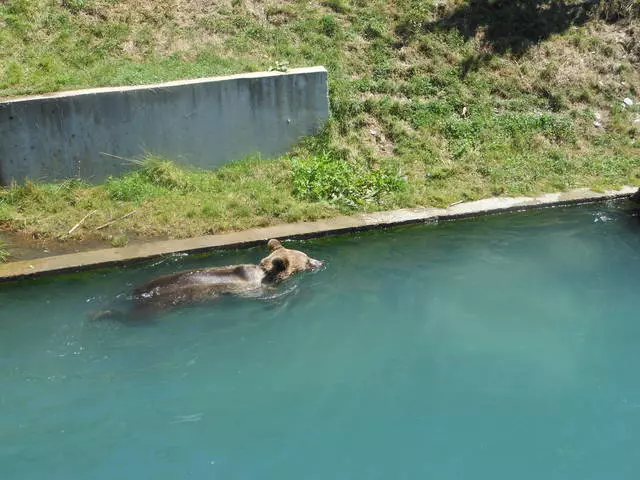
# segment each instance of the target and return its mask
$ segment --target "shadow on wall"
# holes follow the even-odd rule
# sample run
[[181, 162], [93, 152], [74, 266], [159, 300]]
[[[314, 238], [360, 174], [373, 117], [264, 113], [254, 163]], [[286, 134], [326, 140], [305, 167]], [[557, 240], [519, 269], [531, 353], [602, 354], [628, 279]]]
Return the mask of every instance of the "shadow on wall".
[[523, 55], [528, 49], [555, 34], [563, 32], [572, 26], [581, 26], [596, 16], [605, 15], [601, 5], [602, 0], [573, 1], [569, 0], [469, 0], [469, 1], [441, 19], [423, 25], [425, 31], [429, 32], [456, 29], [467, 39], [479, 38], [488, 52], [469, 58], [463, 68], [463, 73], [474, 70], [494, 53], [502, 54], [509, 53], [518, 56]]

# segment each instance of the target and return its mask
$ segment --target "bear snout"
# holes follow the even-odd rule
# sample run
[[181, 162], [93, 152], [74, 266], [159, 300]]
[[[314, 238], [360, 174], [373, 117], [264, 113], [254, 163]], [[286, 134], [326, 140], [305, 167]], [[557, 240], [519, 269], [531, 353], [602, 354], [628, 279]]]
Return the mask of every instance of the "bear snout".
[[315, 270], [323, 266], [325, 264], [322, 261], [310, 258], [309, 261], [309, 263], [311, 270]]

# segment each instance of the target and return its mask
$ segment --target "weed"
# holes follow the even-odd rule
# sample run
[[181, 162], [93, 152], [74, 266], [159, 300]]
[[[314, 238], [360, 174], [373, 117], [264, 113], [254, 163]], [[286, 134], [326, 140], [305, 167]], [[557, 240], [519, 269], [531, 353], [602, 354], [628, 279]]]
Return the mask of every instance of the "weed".
[[408, 42], [421, 32], [427, 19], [430, 17], [433, 7], [433, 3], [420, 0], [400, 0], [399, 18], [395, 27], [395, 34], [404, 41]]
[[344, 0], [324, 0], [320, 3], [337, 13], [345, 13], [349, 10], [348, 6]]
[[289, 68], [289, 62], [287, 61], [276, 61], [274, 65], [270, 66], [268, 70], [270, 71], [287, 72]]
[[192, 188], [189, 181], [187, 173], [182, 169], [177, 167], [172, 161], [165, 159], [152, 156], [147, 156], [142, 163], [141, 175], [149, 184], [171, 190], [183, 191], [187, 191]]
[[107, 192], [112, 199], [119, 201], [140, 202], [148, 198], [164, 194], [168, 191], [175, 191], [183, 193], [191, 191], [194, 187], [190, 182], [186, 171], [177, 167], [172, 161], [153, 156], [147, 156], [144, 160], [136, 162], [140, 167], [129, 174], [116, 178], [110, 177], [105, 186]]
[[366, 39], [371, 40], [379, 38], [383, 38], [386, 34], [387, 25], [379, 21], [374, 20], [367, 22], [363, 30], [363, 34]]
[[368, 170], [357, 164], [353, 164], [324, 152], [316, 156], [297, 157], [292, 159], [293, 183], [294, 194], [300, 198], [312, 201], [328, 201], [344, 207], [355, 208], [371, 203], [379, 203], [383, 196], [402, 190], [404, 183], [397, 175], [385, 169], [375, 170]]
[[340, 31], [340, 26], [333, 15], [326, 15], [320, 19], [320, 31], [326, 36], [331, 38], [337, 36]]
[[0, 263], [5, 263], [8, 259], [10, 255], [9, 253], [8, 246], [4, 242], [0, 240]]
[[122, 235], [117, 235], [112, 237], [111, 241], [111, 245], [118, 248], [126, 246], [129, 242], [129, 238], [125, 235], [121, 234]]

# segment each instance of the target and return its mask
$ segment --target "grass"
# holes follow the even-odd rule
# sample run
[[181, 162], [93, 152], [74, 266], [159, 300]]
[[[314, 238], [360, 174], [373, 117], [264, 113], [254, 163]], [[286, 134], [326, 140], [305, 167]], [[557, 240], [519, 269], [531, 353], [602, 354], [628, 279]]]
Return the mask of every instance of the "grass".
[[9, 258], [9, 252], [8, 247], [4, 242], [0, 241], [0, 263], [5, 263]]
[[332, 156], [328, 152], [324, 152], [318, 156], [295, 157], [291, 160], [293, 195], [298, 198], [315, 202], [327, 201], [339, 206], [349, 209], [363, 208], [371, 204], [379, 206], [394, 193], [402, 190], [406, 184], [395, 172], [385, 169], [369, 170], [358, 164], [353, 165], [340, 158]]
[[[0, 191], [0, 222], [10, 225], [17, 225], [21, 231], [41, 237], [55, 237], [67, 231], [90, 211], [97, 210], [70, 238], [101, 237], [109, 241], [126, 232], [139, 236], [161, 236], [184, 237], [325, 217], [344, 211], [328, 202], [310, 202], [294, 197], [289, 160], [262, 161], [256, 158], [244, 160], [215, 171], [189, 170], [179, 168], [169, 161], [149, 156], [140, 166], [124, 176], [110, 179], [102, 185], [93, 186], [74, 180], [58, 184], [38, 184], [29, 182]], [[135, 210], [136, 213], [102, 230], [94, 229]]]
[[[0, 97], [100, 85], [137, 84], [181, 78], [323, 64], [329, 69], [332, 120], [322, 134], [306, 140], [287, 156], [270, 160], [246, 159], [213, 172], [184, 169], [167, 160], [149, 157], [128, 174], [93, 187], [75, 180], [54, 184], [27, 183], [0, 190], [0, 227], [52, 238], [66, 232], [91, 210], [98, 210], [70, 238], [158, 236], [182, 237], [333, 216], [342, 213], [417, 206], [438, 206], [495, 195], [522, 195], [584, 187], [599, 189], [640, 183], [640, 97], [640, 44], [637, 0], [592, 3], [531, 1], [401, 0], [262, 1], [236, 0], [213, 2], [106, 0], [9, 0], [0, 4]], [[94, 228], [133, 210], [137, 213], [102, 231]], [[516, 19], [528, 28], [508, 29], [506, 19]], [[631, 107], [622, 103], [627, 96], [635, 102]]]

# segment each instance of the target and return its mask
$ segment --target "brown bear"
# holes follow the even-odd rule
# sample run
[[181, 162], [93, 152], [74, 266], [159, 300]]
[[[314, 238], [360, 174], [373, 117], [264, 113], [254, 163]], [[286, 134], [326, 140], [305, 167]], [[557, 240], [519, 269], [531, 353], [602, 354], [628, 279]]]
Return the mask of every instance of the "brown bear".
[[[265, 289], [285, 280], [297, 272], [315, 270], [324, 264], [320, 261], [310, 258], [304, 252], [284, 248], [278, 240], [272, 238], [267, 244], [272, 253], [261, 261], [259, 265], [250, 264], [192, 270], [166, 275], [150, 281], [134, 289], [132, 297], [133, 305], [129, 317], [141, 317], [180, 305], [193, 304], [212, 300], [226, 294], [232, 294], [244, 296], [259, 296]], [[94, 319], [108, 317], [123, 317], [120, 313], [109, 310], [92, 315]]]

